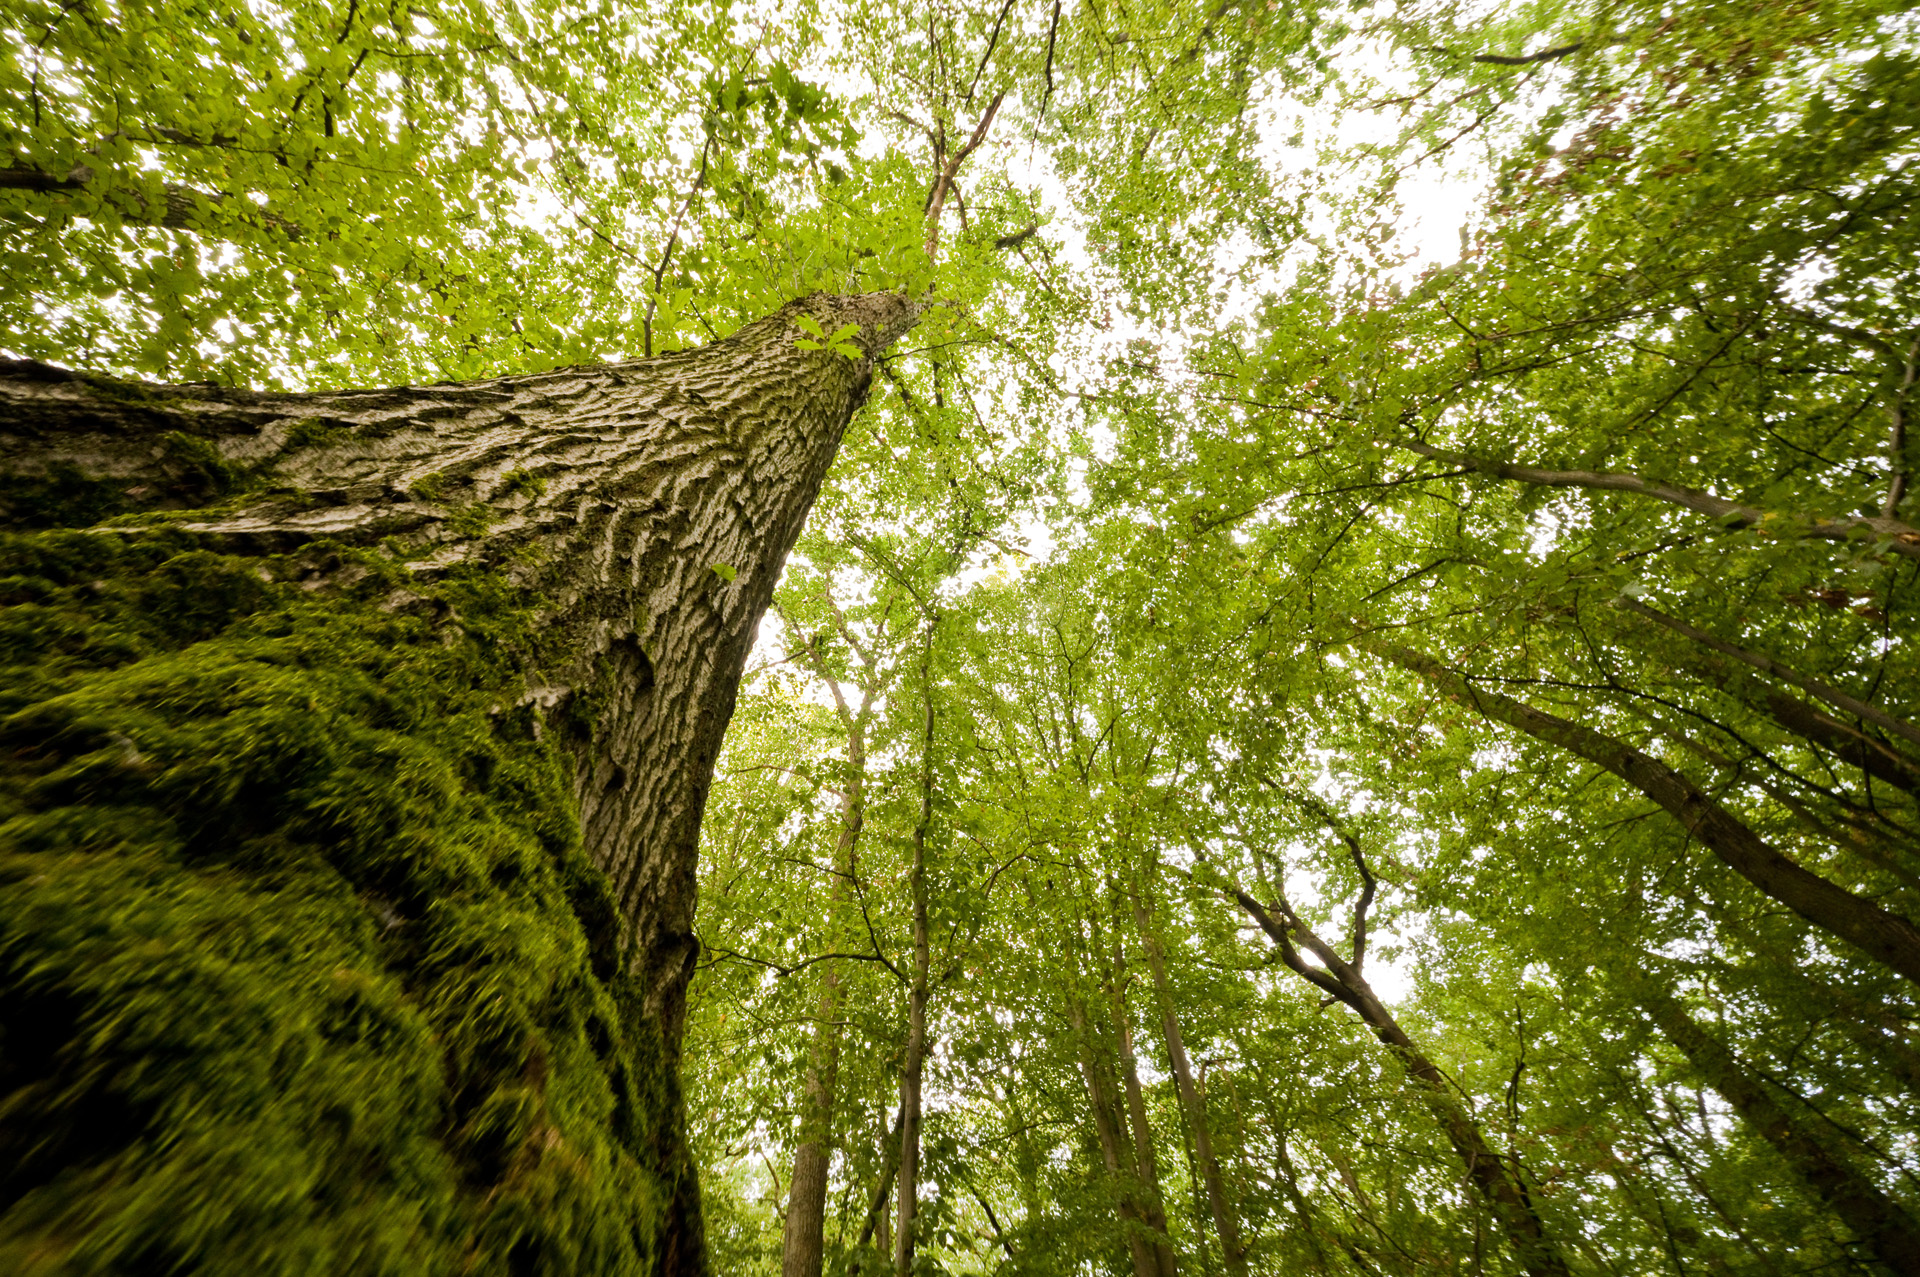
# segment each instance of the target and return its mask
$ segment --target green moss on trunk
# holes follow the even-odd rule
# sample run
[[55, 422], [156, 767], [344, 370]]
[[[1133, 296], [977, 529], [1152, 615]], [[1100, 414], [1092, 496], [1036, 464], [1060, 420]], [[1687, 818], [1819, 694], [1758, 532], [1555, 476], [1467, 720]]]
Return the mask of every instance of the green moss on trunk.
[[[580, 849], [566, 761], [535, 709], [520, 698], [520, 662], [536, 644], [519, 600], [479, 573], [422, 587], [397, 560], [311, 545], [291, 559], [216, 554], [172, 535], [49, 531], [0, 538], [0, 1271], [15, 1273], [621, 1274], [651, 1269], [678, 1149], [675, 1082], [615, 966], [613, 900]], [[327, 590], [301, 588], [325, 571]]]

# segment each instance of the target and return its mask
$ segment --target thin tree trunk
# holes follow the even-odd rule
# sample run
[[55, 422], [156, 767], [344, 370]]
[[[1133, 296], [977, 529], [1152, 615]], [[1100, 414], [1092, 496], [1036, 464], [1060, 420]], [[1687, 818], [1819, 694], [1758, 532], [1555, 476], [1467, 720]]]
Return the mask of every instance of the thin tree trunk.
[[[1289, 912], [1284, 926], [1246, 892], [1234, 887], [1233, 894], [1240, 906], [1276, 944], [1286, 965], [1298, 975], [1351, 1008], [1402, 1061], [1414, 1083], [1416, 1091], [1460, 1157], [1468, 1177], [1493, 1211], [1525, 1272], [1532, 1277], [1566, 1277], [1568, 1271], [1537, 1212], [1525, 1184], [1487, 1142], [1471, 1114], [1454, 1093], [1443, 1072], [1416, 1047], [1361, 974]], [[1294, 944], [1296, 938], [1326, 965], [1323, 970], [1306, 963]]]
[[[522, 702], [571, 749], [578, 837], [613, 889], [572, 892], [598, 978], [633, 983], [626, 1029], [654, 1042], [666, 1111], [637, 1115], [636, 1128], [650, 1130], [670, 1196], [658, 1254], [664, 1274], [705, 1272], [697, 1190], [678, 1109], [677, 1067], [687, 982], [698, 952], [692, 929], [697, 841], [707, 786], [754, 632], [852, 413], [865, 398], [875, 357], [916, 321], [920, 307], [894, 295], [804, 298], [712, 345], [654, 359], [455, 385], [277, 395], [205, 386], [151, 387], [22, 363], [0, 367], [0, 518], [16, 526], [87, 525], [109, 513], [132, 515], [91, 534], [135, 542], [156, 528], [228, 555], [259, 554], [262, 574], [299, 572], [301, 585], [347, 600], [375, 593], [370, 614], [422, 608], [450, 637], [475, 632], [432, 593], [437, 581], [483, 581], [545, 641], [517, 655]], [[857, 322], [860, 358], [799, 348], [801, 315], [830, 330]], [[360, 924], [381, 935], [388, 904], [367, 894]], [[376, 553], [405, 566], [391, 581], [365, 565]], [[301, 819], [293, 808], [248, 812], [253, 823]], [[118, 1015], [106, 1005], [84, 1013], [105, 1022]], [[413, 846], [393, 847], [396, 862], [419, 853]], [[524, 973], [528, 983], [553, 979], [546, 969]]]
[[1117, 1209], [1135, 1277], [1159, 1277], [1159, 1263], [1133, 1190], [1135, 1158], [1127, 1146], [1119, 1110], [1107, 1079], [1098, 1063], [1098, 1052], [1084, 1008], [1071, 995], [1066, 1004], [1080, 1059], [1080, 1066], [1088, 1091], [1091, 1114], [1106, 1170], [1116, 1187]]
[[866, 1271], [870, 1248], [878, 1235], [880, 1256], [875, 1256], [876, 1264], [891, 1257], [891, 1241], [887, 1205], [898, 1168], [905, 1114], [903, 1109], [897, 1113], [890, 1131], [881, 1132], [882, 1169], [850, 1259], [850, 1273], [855, 1277]]
[[932, 764], [935, 713], [930, 673], [931, 651], [938, 617], [931, 618], [921, 664], [921, 681], [926, 700], [924, 725], [919, 816], [913, 833], [910, 878], [913, 918], [913, 962], [909, 995], [909, 1033], [901, 1086], [902, 1131], [894, 1254], [896, 1277], [910, 1277], [918, 1239], [916, 1235], [922, 1120], [922, 1076], [925, 1054], [930, 952], [926, 876], [926, 840], [931, 822]]
[[782, 1277], [821, 1277], [824, 1254], [824, 1211], [832, 1149], [829, 1137], [837, 1069], [838, 1036], [825, 1018], [838, 1014], [838, 1004], [832, 971], [827, 974], [829, 988], [821, 994], [823, 1020], [816, 1031], [805, 1088], [803, 1138], [795, 1153], [783, 1231]]
[[1139, 1077], [1130, 1014], [1118, 983], [1117, 964], [1108, 981], [1108, 992], [1118, 1041], [1121, 1078], [1131, 1122], [1135, 1172], [1140, 1186], [1140, 1212], [1142, 1221], [1155, 1235], [1151, 1243], [1156, 1271], [1163, 1277], [1177, 1277], [1177, 1263], [1172, 1249], [1152, 1130], [1149, 1124]]
[[[839, 973], [828, 963], [822, 978], [819, 1012], [802, 1089], [800, 1141], [795, 1151], [783, 1231], [782, 1277], [820, 1277], [823, 1268], [825, 1216], [829, 1169], [833, 1150], [832, 1127], [837, 1085], [841, 1002]], [[836, 904], [841, 893], [836, 889]]]
[[1920, 983], [1920, 931], [1911, 922], [1801, 867], [1764, 841], [1686, 778], [1659, 761], [1611, 737], [1471, 683], [1456, 672], [1411, 649], [1376, 642], [1367, 649], [1423, 677], [1443, 691], [1491, 718], [1584, 758], [1617, 775], [1671, 813], [1709, 851], [1761, 891], [1829, 933], [1852, 944], [1913, 982]]
[[1208, 1197], [1211, 1215], [1222, 1249], [1225, 1268], [1230, 1277], [1244, 1277], [1248, 1270], [1237, 1217], [1228, 1195], [1214, 1149], [1204, 1098], [1196, 1085], [1180, 1026], [1167, 974], [1163, 950], [1153, 930], [1151, 917], [1143, 904], [1135, 902], [1134, 915], [1161, 1011], [1163, 1028], [1169, 1058]]
[[1700, 1026], [1672, 996], [1642, 981], [1636, 993], [1650, 1019], [1701, 1075], [1786, 1162], [1795, 1175], [1847, 1226], [1883, 1266], [1904, 1277], [1920, 1274], [1920, 1222], [1834, 1153], [1831, 1142], [1808, 1131], [1742, 1065], [1724, 1043]]
[[[803, 1088], [801, 1138], [795, 1154], [783, 1236], [782, 1277], [820, 1277], [823, 1268], [825, 1220], [829, 1168], [834, 1147], [832, 1129], [836, 1096], [841, 1004], [840, 975], [830, 962], [823, 976], [819, 1021], [816, 1027]], [[827, 948], [831, 949], [835, 923], [847, 897], [864, 822], [864, 718], [865, 704], [860, 719], [847, 715], [849, 775], [842, 797], [841, 827], [834, 858], [836, 877], [829, 908]]]

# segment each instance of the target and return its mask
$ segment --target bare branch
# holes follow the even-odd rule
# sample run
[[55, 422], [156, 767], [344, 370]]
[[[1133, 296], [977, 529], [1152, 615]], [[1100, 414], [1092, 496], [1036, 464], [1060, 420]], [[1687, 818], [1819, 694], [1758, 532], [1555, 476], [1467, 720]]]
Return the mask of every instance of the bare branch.
[[963, 100], [970, 102], [973, 98], [978, 81], [998, 42], [1004, 21], [1011, 8], [1013, 0], [1005, 0], [1002, 9], [995, 21], [988, 44], [979, 61]]

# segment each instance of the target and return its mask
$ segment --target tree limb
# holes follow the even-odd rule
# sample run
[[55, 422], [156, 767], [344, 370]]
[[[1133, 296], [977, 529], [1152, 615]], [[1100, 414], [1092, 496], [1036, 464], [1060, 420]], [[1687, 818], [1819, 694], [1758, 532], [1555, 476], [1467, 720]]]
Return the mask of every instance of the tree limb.
[[218, 233], [214, 210], [239, 209], [245, 217], [296, 241], [301, 236], [300, 227], [247, 201], [236, 202], [227, 192], [208, 192], [178, 184], [165, 184], [157, 214], [144, 191], [130, 187], [96, 188], [94, 171], [82, 163], [62, 176], [23, 166], [0, 168], [0, 188], [50, 194], [89, 192], [113, 208], [123, 221], [166, 228]]
[[1920, 530], [1893, 518], [1865, 516], [1839, 519], [1827, 519], [1785, 516], [1680, 486], [1625, 473], [1572, 470], [1554, 470], [1510, 464], [1440, 448], [1418, 441], [1396, 440], [1390, 444], [1424, 457], [1506, 480], [1543, 486], [1638, 493], [1710, 516], [1735, 529], [1760, 528], [1776, 535], [1791, 533], [1813, 539], [1848, 541], [1865, 531], [1885, 540], [1889, 550], [1920, 561]]

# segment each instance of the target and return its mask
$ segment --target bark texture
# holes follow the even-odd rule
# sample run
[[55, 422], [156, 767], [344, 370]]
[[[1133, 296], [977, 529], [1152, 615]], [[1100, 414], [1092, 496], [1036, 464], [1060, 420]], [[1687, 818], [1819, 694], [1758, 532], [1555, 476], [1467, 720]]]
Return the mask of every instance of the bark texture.
[[916, 322], [919, 307], [891, 295], [805, 298], [709, 346], [641, 361], [456, 385], [285, 395], [191, 387], [138, 387], [26, 365], [0, 380], [0, 471], [10, 483], [115, 484], [126, 508], [189, 508], [219, 489], [246, 491], [237, 507], [172, 525], [228, 545], [274, 550], [320, 539], [368, 546], [396, 536], [425, 551], [412, 568], [423, 575], [471, 565], [497, 570], [529, 597], [556, 640], [550, 665], [534, 672], [528, 694], [554, 707], [572, 700], [586, 730], [576, 784], [586, 849], [615, 885], [625, 942], [670, 1044], [678, 1041], [686, 980], [693, 963], [694, 864], [701, 810], [751, 638], [848, 422], [871, 382], [871, 360], [798, 349], [796, 317], [863, 325], [858, 344], [872, 356]]
[[[34, 598], [91, 602], [84, 576], [117, 554], [148, 574], [125, 588], [96, 580], [94, 591], [172, 645], [128, 667], [123, 652], [81, 679], [52, 629], [48, 674], [0, 708], [13, 746], [0, 818], [63, 866], [114, 842], [66, 833], [100, 789], [46, 786], [74, 749], [76, 716], [129, 713], [123, 771], [159, 818], [185, 830], [162, 859], [198, 888], [212, 881], [185, 856], [280, 830], [353, 888], [327, 923], [392, 986], [398, 1014], [474, 976], [462, 945], [488, 944], [504, 966], [435, 1013], [482, 1044], [522, 1040], [486, 1073], [487, 1095], [509, 1085], [526, 1094], [510, 1123], [529, 1152], [590, 1184], [592, 1159], [535, 1153], [609, 1121], [655, 1148], [668, 1201], [640, 1202], [655, 1272], [704, 1273], [698, 1201], [676, 1111], [633, 1113], [632, 1104], [673, 1107], [686, 982], [694, 962], [695, 857], [702, 805], [751, 637], [879, 354], [916, 321], [920, 307], [895, 296], [807, 297], [711, 346], [641, 361], [455, 385], [301, 394], [137, 385], [25, 363], [0, 368], [0, 517], [21, 560], [52, 574]], [[516, 768], [562, 749], [571, 756], [571, 794], [540, 807], [539, 826], [561, 860], [483, 869], [478, 852], [449, 848], [437, 878], [415, 874], [434, 826], [431, 805], [416, 812], [421, 831], [367, 822], [354, 847], [312, 840], [315, 822], [355, 820], [355, 799], [303, 797], [295, 775], [246, 796], [244, 820], [227, 789], [174, 784], [191, 748], [153, 723], [241, 724], [256, 683], [277, 708], [291, 679], [312, 722], [342, 725], [299, 747], [356, 777], [388, 772], [397, 791], [437, 767], [483, 815], [524, 799], [500, 794], [489, 762], [405, 708], [466, 695], [481, 723], [529, 722], [532, 742], [499, 747]], [[604, 1024], [537, 1000], [509, 1031], [480, 1023], [510, 998], [551, 980], [589, 980], [591, 999], [614, 997], [654, 1063], [608, 1064], [618, 1098], [554, 1097], [561, 1039], [611, 1060]], [[0, 1014], [75, 992], [88, 973], [143, 961], [137, 936], [81, 964], [59, 990], [23, 984], [51, 967], [14, 967], [0, 991]], [[190, 632], [165, 614], [151, 580], [190, 571], [224, 590], [220, 626]], [[376, 641], [331, 683], [323, 638], [278, 655], [290, 627], [359, 637], [391, 630], [407, 639], [385, 668]], [[527, 931], [505, 917], [489, 933], [483, 908], [455, 939], [443, 920], [490, 892], [528, 903]], [[857, 322], [859, 358], [796, 346], [802, 314], [831, 330]], [[286, 891], [286, 868], [247, 868], [225, 888], [239, 900]], [[234, 748], [292, 750], [278, 738], [307, 730], [292, 707], [269, 735], [234, 735]], [[445, 670], [406, 692], [382, 681], [405, 653], [417, 668]], [[447, 1065], [455, 1104], [507, 1117], [458, 1089], [475, 1066], [464, 1054]], [[531, 1211], [558, 1238], [575, 1203], [561, 1196]], [[206, 610], [212, 587], [185, 582], [163, 606]], [[22, 913], [8, 934], [55, 944], [42, 916]], [[277, 969], [259, 955], [246, 957], [268, 1006]], [[563, 975], [558, 955], [589, 950], [595, 974]], [[387, 734], [356, 755], [338, 735], [349, 727]], [[136, 908], [150, 881], [124, 871], [112, 877]], [[95, 998], [69, 1014], [114, 1023], [115, 1006]], [[0, 1126], [25, 1121], [19, 1099], [0, 1095]], [[635, 1067], [662, 1072], [655, 1092], [627, 1086]], [[563, 1267], [612, 1272], [618, 1265], [582, 1254]], [[192, 691], [142, 692], [162, 674]], [[167, 769], [152, 760], [161, 746], [187, 751]], [[507, 1153], [490, 1175], [522, 1175]], [[8, 1060], [0, 1090], [22, 1083]], [[85, 913], [78, 888], [61, 905]], [[593, 869], [568, 867], [581, 848]]]

